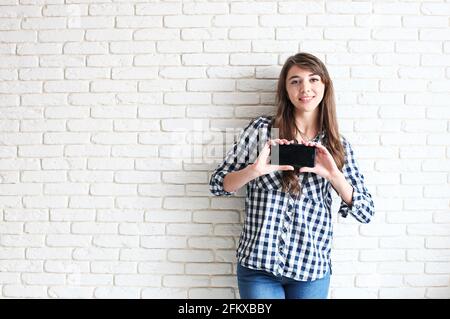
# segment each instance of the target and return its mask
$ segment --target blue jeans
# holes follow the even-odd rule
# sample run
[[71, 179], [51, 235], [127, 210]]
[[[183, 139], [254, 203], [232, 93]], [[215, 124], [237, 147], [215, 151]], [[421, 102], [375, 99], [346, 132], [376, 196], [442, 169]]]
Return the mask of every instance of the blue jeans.
[[267, 271], [250, 269], [242, 266], [238, 262], [237, 269], [237, 275], [239, 292], [242, 299], [327, 299], [330, 282], [330, 271], [323, 278], [312, 281], [299, 281], [289, 278], [280, 276], [278, 277]]

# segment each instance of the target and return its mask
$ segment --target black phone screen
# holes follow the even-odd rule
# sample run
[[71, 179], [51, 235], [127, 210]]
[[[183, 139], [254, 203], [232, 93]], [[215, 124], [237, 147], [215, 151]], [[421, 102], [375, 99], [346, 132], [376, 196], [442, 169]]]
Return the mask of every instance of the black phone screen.
[[306, 146], [302, 144], [297, 144], [281, 145], [277, 144], [276, 146], [271, 146], [271, 164], [280, 165], [291, 165], [296, 168], [305, 167], [315, 167], [315, 155], [316, 151], [315, 147], [310, 146]]

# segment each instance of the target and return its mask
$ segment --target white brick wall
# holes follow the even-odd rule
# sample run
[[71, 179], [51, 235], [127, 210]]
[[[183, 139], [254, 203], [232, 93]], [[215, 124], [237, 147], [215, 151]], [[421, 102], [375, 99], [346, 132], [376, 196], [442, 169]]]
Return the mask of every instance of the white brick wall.
[[226, 1], [102, 1], [9, 0], [0, 2], [0, 298], [238, 298], [234, 257], [243, 218], [243, 189], [237, 198], [213, 198], [208, 191], [208, 175], [222, 157], [234, 134], [252, 118], [272, 109], [277, 76], [286, 57], [299, 51], [308, 51], [322, 58], [331, 72], [336, 89], [341, 130], [352, 141], [374, 198], [377, 212], [372, 224], [360, 226], [355, 220], [336, 219], [331, 298], [450, 298], [450, 30], [449, 25], [450, 1], [346, 1]]

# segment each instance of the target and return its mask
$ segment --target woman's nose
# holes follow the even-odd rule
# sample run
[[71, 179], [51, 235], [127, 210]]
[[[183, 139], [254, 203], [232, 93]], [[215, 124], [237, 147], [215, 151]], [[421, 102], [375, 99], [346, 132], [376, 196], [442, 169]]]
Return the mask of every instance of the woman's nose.
[[308, 84], [302, 83], [304, 84], [301, 84], [299, 88], [300, 88], [300, 92], [309, 92], [311, 90], [311, 86]]

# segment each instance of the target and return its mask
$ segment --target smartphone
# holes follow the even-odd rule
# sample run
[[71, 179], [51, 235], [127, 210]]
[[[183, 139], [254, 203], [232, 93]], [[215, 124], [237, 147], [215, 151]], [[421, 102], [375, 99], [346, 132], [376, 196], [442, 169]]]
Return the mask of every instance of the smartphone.
[[290, 165], [295, 168], [308, 167], [315, 167], [315, 162], [316, 148], [312, 146], [306, 146], [303, 144], [281, 144], [283, 145], [278, 144], [275, 146], [271, 146], [271, 164], [278, 165]]

